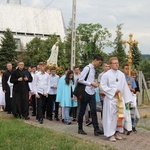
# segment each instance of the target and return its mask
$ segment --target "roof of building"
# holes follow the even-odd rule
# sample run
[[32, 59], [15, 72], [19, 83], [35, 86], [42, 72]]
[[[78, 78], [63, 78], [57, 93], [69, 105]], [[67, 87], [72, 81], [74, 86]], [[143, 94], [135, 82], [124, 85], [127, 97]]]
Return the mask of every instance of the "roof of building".
[[51, 8], [44, 9], [40, 8], [36, 8], [32, 7], [19, 5], [13, 4], [0, 4], [0, 31], [3, 31], [7, 29], [5, 28], [9, 28], [12, 32], [26, 33], [31, 34], [54, 34], [59, 35], [62, 39], [65, 37], [65, 33], [63, 17], [61, 12], [59, 9]]

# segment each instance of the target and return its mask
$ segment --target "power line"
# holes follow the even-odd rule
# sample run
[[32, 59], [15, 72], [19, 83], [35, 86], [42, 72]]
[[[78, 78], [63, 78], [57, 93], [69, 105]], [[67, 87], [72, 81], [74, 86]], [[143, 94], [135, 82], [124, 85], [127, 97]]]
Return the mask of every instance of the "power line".
[[36, 15], [35, 15], [33, 19], [27, 22], [22, 28], [18, 30], [18, 32], [28, 25], [30, 23], [41, 14], [44, 10], [48, 8], [54, 0], [50, 0], [52, 1], [44, 8]]

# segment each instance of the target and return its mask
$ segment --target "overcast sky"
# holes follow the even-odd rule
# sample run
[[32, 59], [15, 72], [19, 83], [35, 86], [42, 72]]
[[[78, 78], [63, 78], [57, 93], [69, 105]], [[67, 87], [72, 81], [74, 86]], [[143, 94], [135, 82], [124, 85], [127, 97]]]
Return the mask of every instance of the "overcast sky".
[[[77, 13], [76, 18], [76, 26], [80, 23], [100, 23], [103, 27], [104, 28], [106, 27], [113, 35], [112, 41], [114, 39], [116, 35], [115, 36], [116, 25], [123, 23], [123, 27], [122, 31], [124, 35], [123, 36], [124, 41], [129, 39], [129, 34], [132, 33], [133, 35], [133, 40], [135, 40], [139, 42], [139, 48], [143, 55], [144, 54], [150, 54], [150, 0], [76, 0], [77, 4], [77, 10], [76, 8]], [[68, 25], [69, 21], [72, 16], [72, 1], [74, 0], [22, 0], [22, 5], [27, 5], [35, 7], [39, 7], [43, 8], [45, 7], [50, 3], [51, 3], [48, 8], [59, 8], [62, 12], [66, 28]], [[0, 2], [4, 3], [7, 1], [5, 0], [0, 0]], [[106, 53], [110, 51], [110, 49], [106, 49]]]

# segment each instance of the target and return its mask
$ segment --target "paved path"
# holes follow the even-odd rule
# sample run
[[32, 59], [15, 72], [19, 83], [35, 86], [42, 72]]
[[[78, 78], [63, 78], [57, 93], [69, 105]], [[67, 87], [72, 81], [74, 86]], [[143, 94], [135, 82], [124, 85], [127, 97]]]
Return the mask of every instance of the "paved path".
[[[77, 133], [77, 124], [78, 123], [74, 122], [70, 125], [67, 125], [63, 123], [60, 121], [50, 121], [46, 119], [44, 120], [44, 124], [39, 124], [35, 118], [36, 117], [31, 117], [30, 121], [25, 121], [29, 124], [30, 124], [41, 127], [45, 127], [53, 130], [58, 132], [62, 132], [66, 134], [70, 134], [77, 137], [81, 138], [85, 140], [89, 140], [97, 143], [101, 145], [109, 145], [112, 149], [125, 150], [150, 150], [150, 131], [146, 130], [142, 128], [137, 128], [138, 132], [136, 133], [131, 133], [128, 137], [127, 135], [123, 135], [123, 140], [122, 140], [115, 142], [109, 142], [107, 138], [102, 135], [97, 137], [93, 135], [93, 127], [91, 126], [88, 127], [84, 126], [84, 130], [89, 134], [85, 135], [81, 135]], [[139, 111], [142, 116], [150, 116], [150, 107], [143, 107], [139, 108]], [[144, 125], [144, 127], [146, 127], [150, 128], [150, 118], [143, 118], [145, 119], [141, 119], [139, 123], [139, 127]]]

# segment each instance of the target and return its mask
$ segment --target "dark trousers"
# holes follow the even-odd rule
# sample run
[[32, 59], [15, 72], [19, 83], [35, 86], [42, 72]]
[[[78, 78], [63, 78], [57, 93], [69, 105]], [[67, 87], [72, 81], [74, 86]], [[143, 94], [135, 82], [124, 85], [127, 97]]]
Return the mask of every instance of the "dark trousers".
[[40, 97], [41, 98], [37, 98], [37, 116], [38, 118], [36, 119], [43, 119], [45, 112], [46, 96], [42, 95], [43, 94], [38, 93]]
[[96, 102], [95, 95], [90, 95], [85, 92], [83, 99], [82, 98], [80, 105], [81, 103], [81, 105], [78, 118], [78, 126], [79, 130], [83, 129], [83, 116], [84, 116], [87, 104], [89, 103], [90, 108], [91, 110], [92, 122], [94, 129], [94, 131], [100, 130], [99, 129], [97, 118], [96, 107]]
[[56, 95], [50, 95], [49, 93], [48, 97], [47, 106], [47, 117], [52, 118], [53, 108], [55, 102], [55, 116], [53, 117], [58, 118], [59, 104], [59, 102], [56, 102]]
[[76, 119], [77, 117], [77, 107], [72, 107], [72, 115], [73, 119]]
[[36, 99], [35, 95], [32, 95], [32, 106], [33, 110], [32, 114], [35, 115], [36, 115]]
[[13, 112], [12, 111], [11, 105], [12, 107], [11, 103], [10, 94], [10, 90], [8, 89], [5, 94], [5, 101], [6, 105], [5, 110], [6, 111], [9, 113]]
[[77, 118], [78, 118], [81, 105], [81, 100], [77, 99]]
[[103, 116], [103, 100], [99, 101], [101, 102], [102, 107], [101, 116], [101, 120]]
[[23, 90], [19, 92], [13, 92], [13, 98], [12, 102], [13, 100], [12, 104], [13, 110], [13, 115], [15, 116], [19, 115], [21, 118], [21, 116], [26, 118], [27, 116], [28, 118], [29, 112], [29, 98], [28, 100], [29, 96], [29, 92], [24, 90]]

